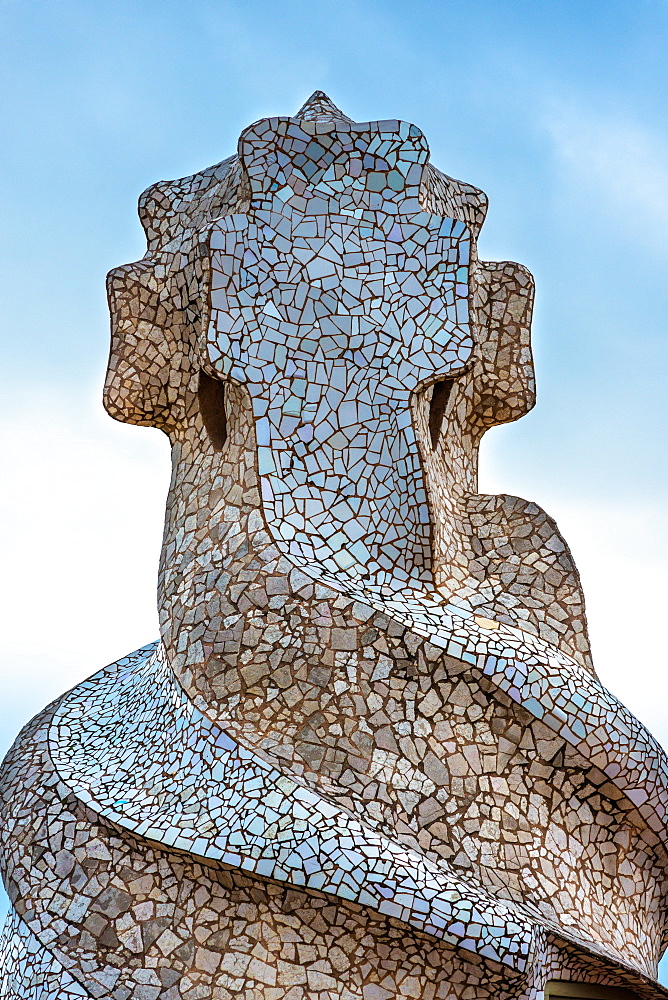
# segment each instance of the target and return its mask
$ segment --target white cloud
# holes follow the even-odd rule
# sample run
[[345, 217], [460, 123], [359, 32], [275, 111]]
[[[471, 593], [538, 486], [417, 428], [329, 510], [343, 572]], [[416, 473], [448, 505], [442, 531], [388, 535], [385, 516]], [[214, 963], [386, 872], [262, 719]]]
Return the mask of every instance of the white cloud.
[[0, 497], [0, 543], [4, 565], [0, 580], [0, 606], [4, 615], [0, 680], [3, 692], [0, 745], [6, 747], [21, 724], [57, 694], [114, 659], [158, 636], [155, 593], [165, 498], [169, 480], [169, 450], [167, 440], [156, 431], [123, 426], [105, 416], [98, 401], [70, 400], [35, 387], [6, 404], [0, 423], [0, 466], [4, 472]]

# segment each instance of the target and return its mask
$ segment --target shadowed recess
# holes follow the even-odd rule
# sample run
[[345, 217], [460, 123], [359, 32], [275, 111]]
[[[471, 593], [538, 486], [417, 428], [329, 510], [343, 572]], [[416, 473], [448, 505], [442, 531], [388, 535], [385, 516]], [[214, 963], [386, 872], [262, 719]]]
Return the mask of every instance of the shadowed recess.
[[429, 427], [432, 449], [435, 449], [440, 436], [445, 412], [454, 380], [451, 378], [436, 382], [433, 386], [432, 395], [430, 404], [429, 423]]
[[227, 438], [227, 421], [225, 407], [225, 387], [223, 382], [208, 375], [203, 371], [199, 371], [198, 400], [201, 417], [213, 448], [217, 451], [222, 450]]

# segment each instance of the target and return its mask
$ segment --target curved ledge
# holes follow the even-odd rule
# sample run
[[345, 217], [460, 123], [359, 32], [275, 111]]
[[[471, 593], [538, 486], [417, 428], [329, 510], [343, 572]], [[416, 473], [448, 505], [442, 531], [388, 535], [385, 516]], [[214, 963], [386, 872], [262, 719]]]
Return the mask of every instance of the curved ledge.
[[312, 564], [298, 567], [311, 578], [327, 584], [348, 597], [384, 614], [453, 657], [467, 662], [489, 679], [491, 683], [573, 747], [594, 767], [601, 771], [629, 801], [649, 828], [663, 840], [668, 826], [668, 756], [660, 744], [623, 704], [570, 656], [536, 636], [515, 627], [479, 616], [461, 606], [429, 598], [417, 592], [398, 593], [389, 597], [354, 584], [348, 585], [322, 572], [321, 567]]
[[200, 713], [177, 686], [155, 643], [109, 666], [73, 690], [55, 712], [49, 735], [50, 754], [62, 779], [82, 801], [119, 826], [152, 841], [264, 877], [341, 897], [402, 921], [446, 943], [499, 963], [518, 975], [527, 969], [533, 934], [533, 923], [514, 907], [420, 855], [389, 840], [242, 747]]
[[[50, 732], [50, 753], [62, 778], [80, 799], [119, 825], [145, 838], [259, 875], [351, 899], [459, 947], [499, 961], [520, 973], [525, 967], [530, 948], [533, 920], [448, 870], [374, 832], [317, 793], [286, 776], [236, 742], [195, 708], [177, 685], [155, 642], [102, 670], [67, 696], [55, 715]], [[664, 752], [636, 719], [582, 668], [537, 638], [504, 626], [485, 628], [463, 610], [453, 608], [449, 639], [443, 635], [443, 613], [439, 630], [430, 629], [430, 640], [448, 653], [477, 667], [492, 683], [579, 750], [621, 789], [654, 830], [661, 829], [665, 814], [667, 764]], [[468, 927], [477, 923], [487, 931], [474, 940]]]

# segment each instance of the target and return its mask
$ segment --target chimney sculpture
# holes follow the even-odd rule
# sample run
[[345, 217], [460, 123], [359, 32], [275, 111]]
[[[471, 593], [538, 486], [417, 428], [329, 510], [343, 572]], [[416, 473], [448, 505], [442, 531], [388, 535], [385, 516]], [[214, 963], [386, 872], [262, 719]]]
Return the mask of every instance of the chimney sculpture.
[[120, 421], [159, 427], [171, 438], [173, 462], [159, 578], [160, 640], [110, 665], [45, 709], [19, 736], [2, 771], [2, 871], [13, 906], [2, 944], [1, 1000], [233, 1000], [322, 1000], [616, 998], [668, 997], [655, 978], [666, 925], [668, 769], [665, 754], [643, 727], [599, 682], [592, 666], [579, 576], [555, 522], [530, 501], [477, 493], [477, 447], [487, 428], [522, 417], [535, 403], [530, 334], [533, 280], [524, 266], [479, 261], [475, 242], [485, 215], [486, 196], [432, 167], [422, 131], [401, 121], [352, 122], [318, 91], [294, 117], [263, 119], [242, 133], [237, 155], [191, 177], [154, 185], [139, 200], [148, 253], [109, 275], [112, 340], [104, 405]]

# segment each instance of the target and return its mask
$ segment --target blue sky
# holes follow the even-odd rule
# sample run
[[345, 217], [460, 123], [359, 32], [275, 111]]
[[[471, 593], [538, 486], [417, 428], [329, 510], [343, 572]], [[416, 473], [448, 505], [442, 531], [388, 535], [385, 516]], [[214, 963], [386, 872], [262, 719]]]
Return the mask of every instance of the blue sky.
[[154, 595], [164, 497], [169, 475], [168, 448], [158, 432], [117, 425], [102, 413], [99, 399], [109, 339], [103, 277], [109, 268], [143, 255], [143, 241], [134, 206], [148, 184], [204, 168], [233, 152], [240, 129], [261, 116], [292, 113], [314, 89], [325, 89], [351, 118], [399, 117], [423, 128], [438, 167], [485, 189], [491, 208], [479, 247], [483, 258], [521, 260], [538, 282], [534, 337], [539, 392], [537, 409], [520, 423], [491, 431], [482, 450], [481, 489], [533, 498], [554, 515], [571, 543], [585, 583], [596, 663], [602, 679], [668, 746], [667, 667], [664, 640], [668, 539], [666, 449], [668, 158], [665, 112], [668, 101], [668, 5], [665, 0], [248, 0], [39, 0], [2, 0], [0, 7], [0, 68], [3, 219], [0, 400], [4, 577], [0, 602], [6, 612], [0, 679], [5, 689], [0, 724], [1, 749], [26, 719], [65, 687], [157, 635]]

